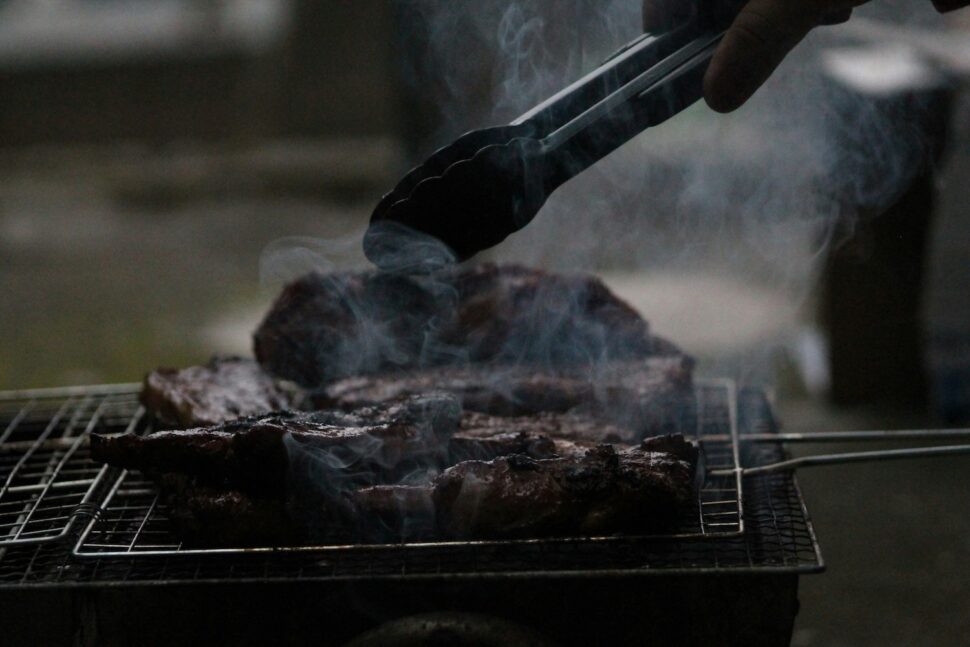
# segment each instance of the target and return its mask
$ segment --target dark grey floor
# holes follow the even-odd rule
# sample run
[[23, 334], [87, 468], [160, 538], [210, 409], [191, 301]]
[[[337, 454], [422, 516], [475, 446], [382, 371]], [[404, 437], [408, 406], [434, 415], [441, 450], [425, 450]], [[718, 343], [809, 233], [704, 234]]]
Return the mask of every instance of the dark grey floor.
[[[829, 570], [824, 574], [803, 578], [800, 598], [802, 605], [793, 644], [799, 646], [937, 645], [954, 647], [967, 644], [970, 628], [970, 526], [970, 488], [965, 477], [970, 471], [970, 457], [949, 458], [807, 469], [799, 476]], [[816, 402], [788, 402], [781, 405], [781, 415], [789, 431], [903, 428], [925, 424], [925, 420], [883, 410], [836, 411]], [[812, 446], [811, 452], [858, 451], [858, 444]], [[805, 454], [810, 448], [797, 448], [796, 453]]]

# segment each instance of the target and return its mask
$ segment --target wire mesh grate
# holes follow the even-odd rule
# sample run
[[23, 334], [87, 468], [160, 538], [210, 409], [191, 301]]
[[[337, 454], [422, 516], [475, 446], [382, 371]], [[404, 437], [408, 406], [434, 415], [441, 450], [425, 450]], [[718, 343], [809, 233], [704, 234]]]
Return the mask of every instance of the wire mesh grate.
[[130, 384], [110, 387], [24, 391], [0, 393], [0, 547], [57, 541], [67, 537], [79, 519], [91, 516], [97, 510], [96, 491], [110, 470], [90, 460], [86, 436], [92, 432], [115, 432], [138, 428], [143, 417]]
[[133, 556], [123, 559], [75, 559], [64, 545], [10, 549], [0, 560], [0, 586], [76, 583], [270, 582], [274, 581], [492, 577], [600, 577], [634, 575], [756, 573], [812, 573], [824, 570], [819, 548], [794, 476], [784, 473], [745, 478], [745, 534], [716, 539], [692, 540], [627, 538], [608, 543], [591, 541], [557, 544], [495, 544], [475, 547], [445, 546], [419, 551], [403, 546], [374, 550], [356, 549], [323, 553], [260, 553], [238, 556], [231, 555]]
[[[737, 524], [743, 531], [692, 539], [672, 537], [647, 539], [634, 537], [560, 542], [496, 542], [480, 545], [433, 545], [417, 551], [411, 546], [353, 547], [327, 552], [257, 552], [249, 554], [126, 554], [125, 558], [103, 558], [95, 554], [79, 560], [67, 542], [0, 547], [0, 587], [45, 585], [186, 582], [333, 580], [465, 577], [533, 577], [729, 573], [809, 573], [824, 569], [818, 545], [794, 476], [787, 472], [744, 478], [743, 517]], [[733, 413], [742, 440], [745, 433], [775, 432], [769, 404], [760, 392], [745, 391], [738, 395]], [[740, 442], [742, 464], [751, 465], [777, 461], [785, 456], [779, 445]], [[127, 416], [100, 416], [105, 428], [121, 431], [129, 425], [137, 405], [129, 398]], [[129, 513], [145, 509], [155, 498], [153, 489], [143, 488]], [[147, 526], [140, 534], [148, 545], [171, 546], [171, 539], [145, 533]], [[710, 433], [724, 433], [724, 427], [711, 424]], [[5, 403], [0, 403], [0, 412], [9, 410]], [[717, 461], [716, 447], [710, 458]]]
[[[133, 555], [144, 556], [238, 554], [260, 552], [282, 553], [347, 551], [363, 548], [355, 545], [318, 545], [314, 546], [201, 549], [183, 546], [172, 533], [164, 502], [151, 481], [139, 472], [124, 471], [115, 481], [96, 519], [92, 520], [79, 539], [75, 552], [78, 557], [123, 558]], [[690, 424], [694, 429], [698, 440], [715, 437], [720, 440], [702, 443], [706, 469], [737, 469], [733, 476], [708, 476], [699, 490], [694, 507], [685, 510], [677, 524], [662, 537], [673, 539], [699, 539], [743, 534], [744, 529], [737, 435], [737, 401], [733, 383], [727, 380], [700, 381], [696, 390], [697, 405], [690, 414]], [[436, 549], [446, 546], [484, 546], [492, 544], [567, 544], [592, 541], [612, 543], [622, 540], [612, 537], [486, 542], [441, 542], [405, 545], [414, 550]], [[369, 545], [370, 550], [393, 547], [388, 545]]]

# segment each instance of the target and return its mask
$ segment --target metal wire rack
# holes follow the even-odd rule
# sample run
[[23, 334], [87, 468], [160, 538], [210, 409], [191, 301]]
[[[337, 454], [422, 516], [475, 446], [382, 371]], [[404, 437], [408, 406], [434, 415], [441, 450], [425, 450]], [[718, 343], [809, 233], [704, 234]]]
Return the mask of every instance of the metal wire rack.
[[91, 432], [112, 432], [139, 429], [144, 416], [138, 405], [133, 385], [7, 392], [0, 394], [0, 548], [19, 545], [53, 542], [64, 539], [79, 521], [93, 516], [97, 509], [96, 491], [108, 473], [108, 468], [90, 461], [86, 439]]
[[[153, 484], [138, 472], [124, 471], [113, 484], [98, 514], [83, 531], [73, 553], [78, 557], [99, 558], [157, 557], [170, 556], [252, 554], [262, 552], [277, 554], [285, 553], [383, 550], [400, 545], [316, 545], [293, 547], [273, 547], [202, 549], [183, 546], [172, 533], [164, 502]], [[673, 530], [662, 536], [667, 539], [688, 540], [738, 535], [744, 532], [743, 504], [737, 421], [737, 399], [734, 383], [729, 380], [710, 380], [699, 383], [696, 389], [696, 406], [689, 415], [698, 440], [708, 437], [721, 437], [725, 440], [704, 443], [704, 462], [708, 474], [715, 470], [729, 475], [708, 475], [698, 490], [698, 498], [693, 509], [688, 509]], [[588, 543], [615, 543], [624, 541], [614, 536], [536, 540], [414, 543], [404, 545], [413, 550], [439, 550], [445, 546], [462, 547], [500, 545], [542, 545]]]
[[[794, 475], [787, 471], [744, 477], [743, 532], [699, 539], [656, 538], [648, 540], [629, 536], [609, 541], [537, 542], [532, 543], [498, 542], [482, 545], [440, 545], [420, 551], [406, 545], [379, 547], [356, 547], [321, 553], [264, 551], [246, 555], [169, 553], [151, 558], [129, 553], [124, 559], [93, 556], [78, 560], [67, 543], [9, 547], [0, 551], [0, 587], [55, 586], [66, 584], [113, 585], [121, 583], [234, 582], [436, 578], [561, 577], [728, 573], [810, 573], [825, 570], [818, 544]], [[769, 405], [760, 391], [743, 391], [738, 395], [737, 422], [742, 442], [745, 435], [777, 433]], [[756, 465], [781, 460], [786, 456], [779, 444], [741, 443], [743, 465]]]

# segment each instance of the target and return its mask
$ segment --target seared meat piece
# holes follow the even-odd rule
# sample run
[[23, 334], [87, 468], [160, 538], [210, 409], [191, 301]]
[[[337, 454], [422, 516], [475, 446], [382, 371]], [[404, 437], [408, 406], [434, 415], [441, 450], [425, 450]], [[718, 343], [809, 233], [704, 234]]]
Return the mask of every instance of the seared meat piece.
[[482, 264], [460, 272], [453, 281], [458, 300], [451, 328], [442, 328], [441, 337], [445, 344], [466, 351], [463, 359], [478, 363], [523, 363], [557, 367], [620, 359], [646, 357], [656, 353], [647, 322], [629, 305], [614, 295], [598, 278], [588, 275], [564, 275], [547, 273], [522, 266]]
[[543, 459], [567, 456], [582, 456], [588, 450], [602, 443], [631, 444], [635, 442], [635, 432], [631, 429], [618, 427], [587, 416], [571, 414], [544, 414], [528, 417], [502, 417], [470, 412], [463, 416], [459, 429], [449, 440], [450, 462], [454, 464], [466, 460], [490, 460], [497, 457], [515, 454], [523, 454], [536, 459]]
[[476, 437], [487, 437], [495, 433], [525, 432], [535, 435], [542, 435], [550, 438], [584, 442], [590, 447], [605, 443], [616, 444], [635, 444], [638, 440], [636, 432], [629, 428], [618, 426], [590, 416], [579, 414], [542, 413], [534, 416], [514, 417], [495, 416], [473, 412], [467, 412], [462, 416], [458, 431], [452, 436], [465, 435]]
[[351, 375], [414, 365], [422, 354], [425, 333], [438, 312], [448, 310], [440, 301], [444, 296], [432, 287], [426, 287], [410, 277], [372, 272], [349, 273], [310, 274], [286, 286], [254, 335], [254, 351], [259, 362], [270, 372], [309, 387]]
[[261, 364], [275, 374], [314, 389], [347, 376], [468, 363], [521, 363], [557, 367], [620, 359], [632, 359], [676, 352], [668, 343], [650, 337], [647, 323], [595, 277], [555, 275], [521, 267], [485, 265], [463, 270], [450, 270], [430, 276], [410, 277], [372, 272], [307, 275], [286, 287], [254, 335], [254, 351]]
[[543, 371], [534, 367], [520, 366], [502, 367], [474, 365], [475, 366], [426, 369], [405, 374], [399, 373], [354, 377], [337, 382], [311, 397], [315, 406], [340, 408], [351, 410], [367, 406], [376, 406], [385, 401], [431, 390], [445, 391], [458, 396], [464, 409], [497, 415], [528, 415], [543, 412], [563, 412], [593, 399], [594, 393], [592, 386], [587, 380], [575, 378], [567, 374]]
[[219, 547], [248, 547], [297, 545], [306, 539], [307, 529], [293, 518], [286, 503], [280, 499], [255, 497], [236, 490], [197, 485], [185, 476], [168, 474], [158, 479], [166, 515], [173, 527], [174, 533], [186, 546], [210, 548]]
[[667, 453], [680, 460], [696, 466], [699, 458], [699, 451], [697, 445], [689, 441], [683, 436], [679, 434], [669, 434], [671, 435], [659, 436], [645, 439], [639, 444], [639, 449], [648, 453]]
[[435, 535], [435, 513], [431, 487], [425, 486], [380, 485], [362, 488], [354, 492], [350, 496], [358, 516], [358, 535], [366, 541], [416, 541], [433, 539]]
[[166, 474], [157, 479], [166, 516], [173, 526], [174, 534], [188, 547], [263, 547], [342, 542], [364, 543], [430, 540], [436, 536], [434, 506], [430, 486], [373, 486], [332, 497], [323, 497], [314, 492], [308, 496], [266, 497], [235, 490], [201, 485], [182, 475]]
[[94, 461], [128, 469], [135, 469], [148, 472], [180, 472], [185, 474], [200, 475], [212, 482], [224, 481], [230, 470], [232, 433], [216, 429], [177, 430], [157, 432], [145, 437], [133, 434], [111, 435], [92, 434], [90, 438], [91, 457]]
[[488, 366], [423, 370], [404, 375], [390, 374], [350, 378], [334, 383], [312, 398], [317, 406], [351, 410], [430, 390], [446, 391], [458, 397], [466, 410], [506, 416], [522, 416], [578, 410], [601, 420], [608, 420], [636, 431], [633, 437], [623, 437], [628, 442], [647, 436], [680, 431], [693, 410], [692, 361], [683, 355], [624, 362], [611, 362], [600, 366], [569, 370], [545, 371], [529, 366], [496, 367]]
[[340, 490], [354, 484], [380, 482], [384, 478], [393, 479], [401, 474], [441, 464], [446, 458], [446, 439], [457, 428], [460, 411], [452, 397], [431, 395], [409, 398], [393, 404], [382, 412], [368, 411], [352, 414], [333, 412], [310, 414], [285, 412], [268, 416], [248, 418], [209, 428], [158, 432], [144, 437], [131, 435], [109, 436], [92, 435], [91, 450], [94, 460], [122, 467], [156, 473], [180, 473], [193, 476], [210, 483], [226, 483], [246, 491], [262, 493], [280, 492], [289, 483], [309, 482], [318, 487]]
[[254, 361], [235, 357], [221, 358], [216, 356], [207, 365], [181, 369], [161, 368], [147, 374], [139, 399], [149, 412], [165, 424], [180, 427], [211, 426], [242, 417], [268, 413], [285, 409], [291, 405], [290, 396], [278, 386], [275, 380]]
[[666, 453], [651, 452], [639, 447], [619, 451], [605, 444], [590, 451], [584, 457], [536, 460], [520, 455], [500, 458], [489, 462], [468, 461], [448, 469], [435, 480], [434, 497], [439, 532], [445, 539], [497, 539], [580, 535], [606, 535], [622, 532], [649, 532], [669, 525], [692, 498], [695, 464]]

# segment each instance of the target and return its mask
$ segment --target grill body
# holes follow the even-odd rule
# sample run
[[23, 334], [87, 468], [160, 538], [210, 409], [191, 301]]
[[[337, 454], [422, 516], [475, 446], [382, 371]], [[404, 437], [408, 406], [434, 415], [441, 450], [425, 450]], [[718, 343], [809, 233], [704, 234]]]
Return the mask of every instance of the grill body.
[[[699, 576], [673, 575], [645, 578], [589, 577], [463, 580], [320, 582], [269, 582], [40, 588], [0, 594], [0, 610], [6, 645], [69, 644], [93, 645], [148, 644], [157, 645], [343, 645], [361, 635], [409, 617], [431, 613], [460, 613], [502, 620], [529, 633], [537, 633], [553, 645], [788, 646], [797, 609], [797, 574]], [[460, 636], [436, 644], [462, 645]], [[494, 645], [508, 644], [500, 634]], [[394, 644], [418, 644], [403, 640]], [[45, 621], [36, 621], [40, 611]]]
[[[92, 550], [83, 555], [85, 530], [94, 527], [88, 507], [65, 517], [73, 521], [66, 540], [0, 545], [0, 618], [5, 644], [301, 644], [340, 645], [369, 634], [371, 644], [412, 644], [419, 627], [440, 644], [511, 644], [525, 635], [552, 644], [787, 645], [797, 608], [798, 575], [821, 571], [824, 565], [794, 476], [781, 473], [744, 478], [740, 521], [731, 532], [672, 536], [414, 546], [347, 547], [326, 551], [279, 551], [212, 553], [172, 550], [133, 552]], [[743, 434], [775, 431], [770, 405], [761, 392], [742, 390], [733, 409], [740, 438], [737, 461], [745, 466], [783, 458], [778, 445], [743, 443]], [[85, 492], [100, 518], [110, 510], [110, 492], [123, 475], [107, 474]], [[141, 414], [133, 410], [131, 419], [113, 418], [121, 431]], [[69, 452], [74, 439], [53, 444]], [[62, 533], [52, 525], [51, 536]]]

